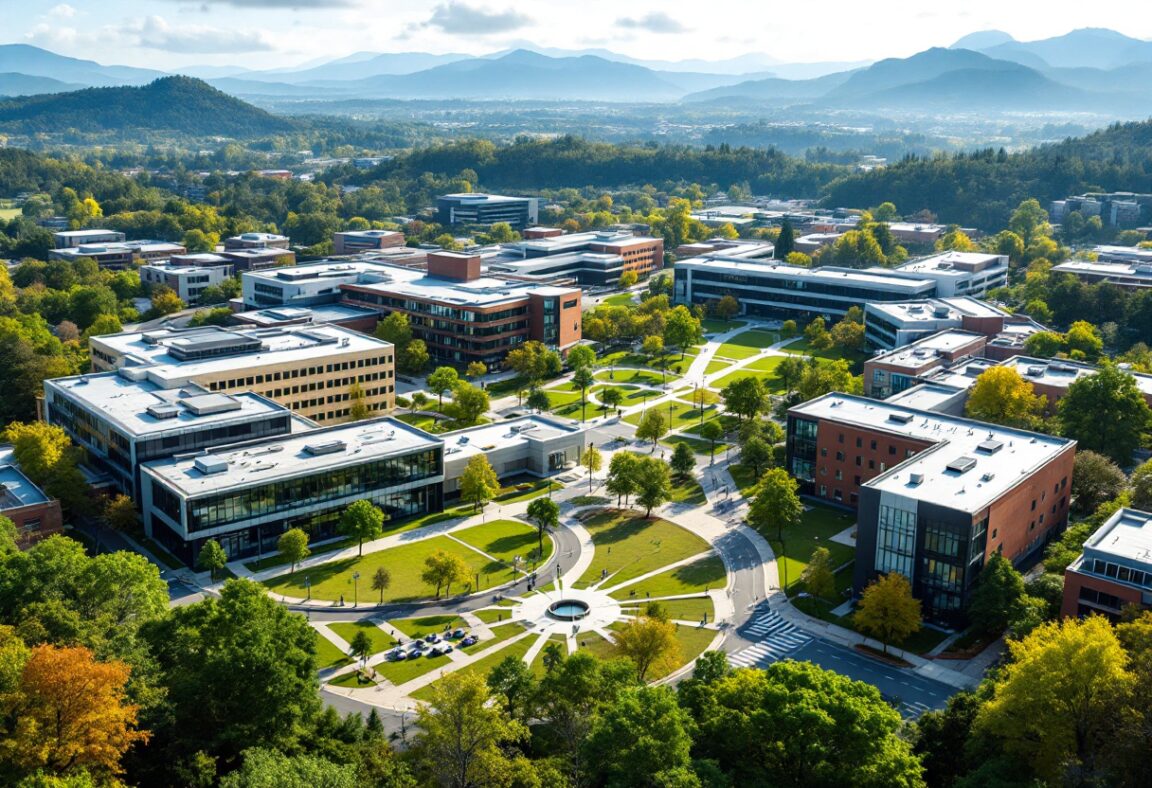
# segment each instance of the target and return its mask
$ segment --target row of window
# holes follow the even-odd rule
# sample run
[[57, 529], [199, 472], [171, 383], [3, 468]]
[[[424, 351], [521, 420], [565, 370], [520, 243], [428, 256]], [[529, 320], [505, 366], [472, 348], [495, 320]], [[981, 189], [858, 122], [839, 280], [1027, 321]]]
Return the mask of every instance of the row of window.
[[[1152, 571], [1144, 571], [1094, 558], [1090, 571], [1094, 574], [1139, 586], [1152, 589]], [[1087, 561], [1084, 566], [1087, 568]]]

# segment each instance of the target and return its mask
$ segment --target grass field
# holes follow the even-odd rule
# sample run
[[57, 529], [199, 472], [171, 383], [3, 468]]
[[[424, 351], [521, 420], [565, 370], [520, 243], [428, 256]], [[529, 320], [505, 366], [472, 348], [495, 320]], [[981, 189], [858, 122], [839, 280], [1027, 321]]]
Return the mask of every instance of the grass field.
[[702, 329], [705, 333], [725, 333], [731, 330], [741, 327], [745, 325], [745, 321], [734, 320], [727, 322], [720, 319], [707, 318], [701, 321]]
[[389, 649], [393, 647], [395, 640], [380, 628], [370, 621], [359, 621], [355, 622], [340, 622], [329, 624], [330, 629], [350, 644], [358, 632], [366, 632], [372, 640], [372, 655]]
[[633, 293], [627, 292], [613, 295], [604, 299], [603, 304], [611, 306], [625, 306], [635, 303]]
[[861, 365], [868, 355], [863, 352], [846, 351], [834, 346], [827, 349], [819, 350], [812, 348], [807, 339], [802, 336], [780, 349], [790, 354], [801, 354], [829, 361], [844, 359], [855, 368]]
[[[678, 434], [662, 440], [661, 443], [670, 447], [674, 448], [677, 443], [686, 443], [695, 453], [707, 455], [710, 454], [712, 447], [710, 442], [706, 440], [680, 434]], [[724, 442], [717, 441], [715, 448], [715, 452], [723, 452], [727, 446]]]
[[[498, 650], [494, 653], [463, 668], [458, 671], [485, 676], [498, 664], [509, 656], [513, 656], [523, 659], [531, 646], [536, 641], [536, 636], [530, 634], [516, 642]], [[431, 698], [436, 682], [434, 682], [412, 693], [412, 697], [418, 700], [427, 701]]]
[[424, 656], [400, 661], [386, 661], [374, 666], [376, 672], [395, 685], [403, 684], [429, 672], [449, 665], [452, 661], [446, 654], [433, 657]]
[[[517, 554], [527, 561], [528, 554], [536, 551], [538, 546], [538, 534], [536, 530], [519, 521], [509, 520], [495, 520], [483, 526], [466, 529], [455, 536], [467, 544], [510, 565]], [[543, 557], [536, 562], [541, 563], [550, 556], [553, 548], [551, 539], [546, 537], [543, 541]]]
[[800, 578], [814, 550], [818, 547], [825, 547], [830, 551], [833, 566], [837, 567], [854, 559], [855, 550], [850, 546], [831, 541], [831, 536], [851, 526], [855, 521], [854, 515], [823, 506], [813, 506], [806, 511], [799, 526], [785, 531], [783, 545], [777, 540], [774, 533], [766, 534], [780, 564], [780, 580], [790, 589], [800, 583]]
[[[391, 585], [384, 593], [384, 602], [421, 598], [433, 595], [436, 588], [427, 585], [421, 580], [425, 559], [438, 550], [460, 557], [470, 568], [470, 575], [480, 574], [482, 587], [504, 582], [511, 577], [511, 565], [487, 559], [473, 550], [442, 534], [427, 539], [355, 557], [333, 561], [266, 580], [265, 585], [274, 592], [300, 598], [307, 596], [306, 579], [311, 579], [311, 596], [315, 599], [336, 600], [343, 596], [348, 603], [354, 599], [353, 573], [359, 572], [359, 600], [374, 604], [379, 601], [379, 594], [370, 588], [370, 580], [377, 567], [385, 567], [392, 573]], [[509, 536], [507, 521], [495, 521], [458, 532], [455, 537], [470, 543], [486, 544], [496, 538]], [[517, 524], [523, 533], [535, 535], [534, 529], [525, 524]], [[454, 589], [459, 592], [465, 589], [458, 585]]]
[[755, 474], [751, 468], [738, 463], [731, 463], [728, 468], [729, 472], [739, 489], [742, 496], [746, 498], [751, 496], [755, 487], [759, 481], [760, 477]]
[[329, 640], [316, 632], [316, 662], [318, 669], [338, 668], [351, 663], [352, 659], [338, 648]]
[[680, 647], [680, 653], [678, 659], [664, 670], [654, 670], [647, 676], [647, 680], [656, 680], [671, 673], [695, 659], [709, 646], [717, 634], [715, 630], [678, 625], [676, 634]]
[[[403, 413], [395, 416], [398, 420], [433, 434], [437, 434], [489, 423], [490, 419], [481, 416], [474, 424], [462, 424], [452, 419], [438, 419], [432, 415], [412, 413]], [[438, 403], [432, 402], [433, 407]]]
[[[712, 622], [715, 615], [715, 608], [711, 598], [706, 596], [679, 599], [661, 600], [658, 603], [665, 612], [669, 619], [696, 622], [702, 621], [706, 613], [708, 617], [708, 622]], [[623, 609], [626, 614], [641, 615], [645, 612], [645, 603], [641, 601], [632, 603], [635, 607], [625, 606]]]
[[[673, 400], [651, 406], [657, 408], [662, 415], [667, 427], [670, 412], [671, 414], [671, 429], [681, 429], [700, 423], [701, 411], [695, 406], [689, 403], [678, 400]], [[641, 410], [623, 417], [624, 421], [634, 426], [638, 425], [645, 411]], [[715, 406], [705, 406], [704, 413], [705, 420], [716, 411]]]
[[583, 651], [602, 660], [612, 659], [616, 656], [614, 644], [600, 635], [594, 632], [581, 633], [577, 638], [578, 651]]
[[483, 609], [472, 612], [473, 614], [482, 621], [488, 624], [494, 624], [501, 621], [505, 621], [509, 620], [510, 612], [506, 609]]
[[742, 360], [759, 354], [761, 350], [779, 341], [779, 337], [775, 333], [756, 330], [749, 330], [741, 333], [721, 345], [716, 352], [717, 356], [731, 359]]
[[671, 502], [695, 505], [703, 505], [708, 502], [700, 484], [695, 478], [681, 479], [673, 477]]
[[647, 519], [627, 513], [605, 513], [591, 518], [584, 524], [591, 534], [595, 550], [592, 562], [576, 585], [583, 586], [599, 581], [603, 569], [612, 577], [607, 582], [615, 585], [685, 558], [707, 551], [710, 547], [703, 539], [678, 526], [659, 518]]
[[642, 603], [647, 596], [653, 598], [703, 592], [712, 589], [723, 588], [726, 582], [726, 573], [722, 559], [714, 555], [705, 557], [686, 565], [669, 570], [621, 588], [611, 593], [611, 597], [625, 601], [637, 601]]
[[549, 637], [547, 641], [534, 658], [530, 666], [533, 673], [538, 679], [544, 675], [546, 671], [544, 664], [545, 651], [551, 643], [559, 646], [562, 654], [566, 656], [568, 652], [567, 647], [567, 639], [562, 635], [554, 634]]
[[[654, 370], [650, 368], [640, 369], [629, 367], [621, 368], [617, 367], [612, 369], [602, 369], [594, 374], [596, 380], [604, 383], [627, 384], [637, 384], [660, 387], [666, 381], [675, 381], [677, 376], [670, 373], [663, 376], [659, 370]], [[647, 360], [641, 358], [638, 362], [641, 366], [648, 366]]]
[[463, 619], [454, 615], [438, 615], [423, 617], [391, 620], [389, 623], [402, 633], [409, 639], [423, 638], [429, 634], [435, 633], [439, 634], [448, 629], [463, 628], [467, 626]]
[[531, 481], [520, 484], [511, 485], [502, 489], [494, 501], [504, 504], [528, 500], [548, 494], [550, 487], [552, 492], [563, 489], [563, 485], [557, 482], [539, 479], [532, 479]]

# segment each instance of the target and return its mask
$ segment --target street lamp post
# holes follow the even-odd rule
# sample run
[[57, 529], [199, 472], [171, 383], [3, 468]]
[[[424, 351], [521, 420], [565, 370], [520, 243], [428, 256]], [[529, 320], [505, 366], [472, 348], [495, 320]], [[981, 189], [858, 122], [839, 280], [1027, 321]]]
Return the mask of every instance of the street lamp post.
[[353, 583], [354, 587], [354, 607], [358, 607], [358, 589], [357, 582], [360, 577], [360, 573], [357, 571], [352, 574]]
[[307, 601], [310, 601], [311, 597], [311, 584], [310, 577], [306, 575], [305, 580], [305, 585], [307, 592]]

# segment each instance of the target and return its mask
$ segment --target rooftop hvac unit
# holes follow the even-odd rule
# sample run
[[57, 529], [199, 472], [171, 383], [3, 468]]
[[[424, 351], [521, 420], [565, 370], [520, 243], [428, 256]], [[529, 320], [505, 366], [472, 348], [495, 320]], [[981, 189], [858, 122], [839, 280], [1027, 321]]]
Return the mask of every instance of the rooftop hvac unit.
[[194, 462], [194, 468], [201, 473], [205, 475], [211, 475], [226, 472], [229, 464], [226, 459], [220, 456], [208, 454], [196, 458]]
[[314, 456], [318, 456], [337, 453], [345, 451], [347, 447], [346, 441], [341, 440], [332, 440], [327, 442], [306, 444], [303, 450], [307, 453]]
[[146, 410], [147, 414], [159, 420], [173, 419], [178, 417], [180, 410], [176, 405], [165, 402], [150, 405]]
[[888, 416], [889, 421], [901, 424], [908, 424], [913, 420], [913, 416], [911, 414], [901, 413], [893, 413]]
[[924, 475], [921, 473], [911, 473], [909, 478], [910, 484], [914, 485], [918, 485], [924, 482]]
[[977, 460], [974, 458], [966, 456], [961, 456], [947, 464], [946, 469], [953, 472], [960, 474], [966, 473], [976, 466]]

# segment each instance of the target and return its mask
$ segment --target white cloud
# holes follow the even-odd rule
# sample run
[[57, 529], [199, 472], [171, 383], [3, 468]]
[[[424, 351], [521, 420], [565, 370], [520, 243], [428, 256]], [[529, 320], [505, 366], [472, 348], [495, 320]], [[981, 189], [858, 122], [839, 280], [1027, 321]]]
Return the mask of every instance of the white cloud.
[[484, 8], [453, 1], [435, 6], [429, 20], [419, 26], [436, 28], [448, 34], [464, 34], [487, 35], [512, 31], [531, 25], [533, 19], [512, 9], [501, 11], [491, 11]]
[[142, 19], [129, 20], [92, 29], [81, 30], [71, 26], [43, 23], [35, 25], [25, 36], [28, 42], [56, 50], [74, 51], [78, 49], [142, 48], [180, 54], [195, 54], [244, 53], [258, 51], [271, 51], [274, 47], [262, 32], [197, 25], [172, 25], [161, 16], [150, 16]]
[[66, 3], [61, 3], [48, 10], [47, 16], [64, 19], [69, 19], [75, 16], [77, 12], [75, 8]]
[[687, 32], [687, 28], [674, 18], [664, 12], [656, 11], [640, 17], [633, 18], [629, 17], [621, 18], [616, 22], [623, 27], [643, 30], [651, 33], [664, 34], [673, 34]]

